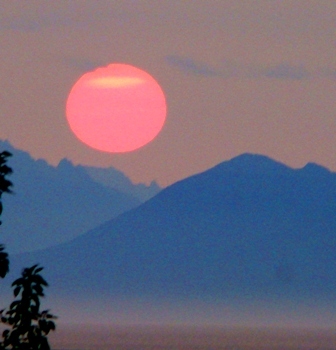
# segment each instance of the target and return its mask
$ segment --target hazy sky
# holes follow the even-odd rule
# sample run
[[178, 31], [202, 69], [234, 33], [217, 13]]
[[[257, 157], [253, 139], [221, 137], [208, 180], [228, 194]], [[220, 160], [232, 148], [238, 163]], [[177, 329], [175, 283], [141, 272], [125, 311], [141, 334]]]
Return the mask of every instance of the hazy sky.
[[[202, 0], [184, 1], [180, 0], [60, 1], [13, 1], [1, 1], [0, 24], [0, 138], [9, 140], [14, 146], [28, 151], [36, 158], [43, 158], [56, 165], [64, 156], [76, 163], [103, 166], [114, 166], [128, 174], [135, 182], [156, 180], [164, 186], [245, 152], [261, 153], [295, 167], [300, 167], [310, 160], [336, 171], [336, 24], [336, 1], [332, 0]], [[145, 70], [157, 79], [165, 92], [168, 106], [167, 121], [161, 133], [154, 141], [138, 151], [125, 154], [111, 154], [98, 152], [82, 144], [69, 130], [65, 116], [65, 103], [71, 87], [82, 74], [99, 66], [115, 62], [131, 64]]]

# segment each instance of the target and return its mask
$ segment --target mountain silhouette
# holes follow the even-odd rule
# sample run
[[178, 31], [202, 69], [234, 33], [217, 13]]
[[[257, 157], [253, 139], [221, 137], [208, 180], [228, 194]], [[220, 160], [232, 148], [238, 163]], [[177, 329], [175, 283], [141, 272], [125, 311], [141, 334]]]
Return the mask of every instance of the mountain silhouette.
[[120, 171], [112, 167], [107, 168], [103, 168], [88, 166], [80, 166], [79, 164], [78, 168], [83, 168], [92, 179], [97, 182], [102, 184], [107, 187], [115, 189], [123, 193], [131, 195], [132, 197], [136, 197], [140, 202], [144, 202], [154, 196], [161, 191], [161, 189], [158, 184], [153, 180], [148, 187], [146, 184], [133, 184], [130, 179], [126, 176]]
[[79, 295], [121, 295], [190, 298], [206, 297], [213, 298], [245, 297], [298, 298], [325, 298], [334, 297], [336, 293], [336, 174], [316, 164], [308, 164], [300, 169], [293, 169], [262, 155], [244, 154], [220, 164], [209, 170], [173, 184], [145, 203], [68, 242], [46, 250], [17, 256], [13, 260], [14, 266], [25, 266], [29, 263], [39, 263], [44, 266], [47, 279], [59, 293]]
[[[5, 244], [10, 253], [14, 253], [35, 250], [58, 244], [71, 239], [128, 210], [137, 206], [141, 203], [137, 190], [140, 185], [133, 185], [137, 197], [132, 195], [132, 183], [120, 172], [115, 170], [118, 179], [122, 178], [127, 184], [127, 193], [122, 191], [118, 187], [106, 186], [90, 177], [83, 166], [74, 166], [70, 161], [63, 159], [56, 167], [49, 165], [45, 160], [35, 160], [26, 152], [16, 149], [9, 142], [3, 141], [0, 144], [1, 149], [10, 151], [14, 155], [9, 159], [8, 164], [13, 170], [13, 174], [9, 177], [13, 184], [14, 195], [7, 195], [3, 196], [4, 210], [2, 216], [3, 224], [0, 229], [1, 242]], [[113, 181], [113, 168], [106, 169], [109, 174], [110, 181]], [[146, 200], [146, 187], [143, 187], [143, 200]], [[105, 173], [103, 168], [101, 174]]]

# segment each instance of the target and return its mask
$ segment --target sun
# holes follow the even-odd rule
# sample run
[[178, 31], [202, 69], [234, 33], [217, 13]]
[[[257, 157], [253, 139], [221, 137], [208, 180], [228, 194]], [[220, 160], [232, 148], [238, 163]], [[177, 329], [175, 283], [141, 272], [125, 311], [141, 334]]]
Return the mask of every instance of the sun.
[[167, 109], [165, 96], [158, 82], [148, 73], [134, 66], [118, 63], [99, 68], [85, 74], [75, 83], [70, 92], [66, 104], [66, 115], [68, 123], [72, 131], [78, 139], [87, 145], [97, 150], [106, 152], [117, 153], [134, 151], [149, 143], [159, 134], [165, 123]]

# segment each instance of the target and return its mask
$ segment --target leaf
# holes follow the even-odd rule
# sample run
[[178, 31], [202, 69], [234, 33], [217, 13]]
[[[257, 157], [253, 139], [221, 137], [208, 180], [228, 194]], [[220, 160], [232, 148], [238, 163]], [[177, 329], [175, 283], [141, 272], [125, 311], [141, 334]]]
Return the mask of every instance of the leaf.
[[17, 306], [22, 302], [18, 300], [15, 301], [10, 304], [10, 309], [11, 311], [16, 308], [17, 308]]
[[48, 329], [47, 321], [43, 320], [45, 319], [40, 319], [38, 322], [38, 324], [40, 328], [43, 332], [46, 332]]
[[43, 288], [39, 285], [34, 285], [33, 288], [36, 292], [38, 295], [42, 296], [43, 294]]
[[21, 277], [17, 279], [12, 283], [13, 284], [10, 286], [14, 287], [12, 286], [18, 285], [22, 285], [25, 281], [25, 279]]
[[48, 326], [50, 330], [55, 330], [56, 328], [56, 326], [54, 322], [52, 321], [48, 321]]
[[14, 297], [17, 297], [19, 294], [21, 290], [21, 286], [17, 286], [14, 290], [13, 294], [14, 292]]
[[40, 285], [48, 286], [48, 284], [44, 278], [40, 275], [35, 275], [31, 277], [31, 281], [32, 281]]
[[[4, 245], [0, 245], [0, 277], [3, 278], [4, 278], [9, 271], [9, 262], [8, 255], [5, 251], [4, 253]], [[1, 201], [0, 203], [1, 205]]]
[[[0, 344], [0, 350], [10, 349], [14, 350], [51, 350], [46, 336], [50, 331], [57, 329], [55, 323], [51, 320], [57, 317], [52, 315], [49, 309], [39, 312], [40, 304], [40, 298], [45, 295], [43, 293], [44, 286], [49, 286], [46, 281], [39, 273], [44, 269], [36, 264], [31, 267], [22, 270], [21, 277], [17, 279], [12, 283], [14, 298], [17, 298], [11, 303], [8, 311], [0, 310], [0, 316], [2, 321], [12, 328], [6, 332], [3, 340]], [[0, 259], [1, 255], [1, 244], [0, 246]], [[6, 317], [1, 315], [5, 313]]]
[[31, 272], [32, 272], [36, 269], [39, 264], [36, 264], [31, 267], [27, 269]]
[[7, 311], [6, 314], [10, 316], [16, 313], [18, 311], [16, 310], [10, 309], [12, 310]]
[[35, 294], [31, 296], [31, 300], [35, 302], [36, 307], [39, 309], [40, 305], [39, 297]]

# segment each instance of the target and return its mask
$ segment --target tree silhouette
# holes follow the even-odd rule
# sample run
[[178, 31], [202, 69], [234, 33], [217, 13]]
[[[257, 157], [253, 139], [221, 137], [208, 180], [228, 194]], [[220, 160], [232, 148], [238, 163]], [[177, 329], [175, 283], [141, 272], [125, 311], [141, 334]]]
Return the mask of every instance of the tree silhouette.
[[[11, 193], [11, 189], [12, 184], [6, 177], [12, 173], [12, 169], [6, 164], [8, 158], [12, 155], [8, 151], [4, 151], [0, 153], [0, 217], [3, 209], [2, 200], [2, 194], [8, 192], [6, 193]], [[0, 244], [0, 278], [4, 278], [9, 271], [9, 263], [8, 254], [4, 250], [5, 248], [3, 244]], [[0, 223], [1, 226], [1, 220]]]
[[6, 177], [6, 176], [11, 174], [12, 173], [12, 169], [6, 164], [7, 162], [7, 158], [11, 157], [12, 155], [9, 151], [4, 151], [0, 153], [0, 216], [3, 208], [2, 204], [1, 199], [2, 194], [6, 192], [11, 193], [12, 192], [10, 188], [12, 185], [11, 181], [9, 181]]
[[[47, 337], [48, 333], [52, 330], [55, 330], [55, 324], [52, 320], [57, 317], [49, 313], [49, 310], [40, 311], [40, 298], [44, 296], [43, 290], [48, 284], [40, 274], [44, 267], [32, 266], [32, 267], [23, 269], [21, 277], [16, 280], [12, 283], [14, 298], [18, 298], [11, 303], [7, 311], [4, 309], [0, 311], [1, 322], [12, 328], [4, 330], [2, 336], [4, 341], [0, 343], [0, 350], [50, 350]], [[12, 155], [7, 151], [0, 152], [0, 217], [3, 209], [2, 198], [2, 193], [12, 193], [11, 189], [12, 183], [5, 177], [12, 173], [12, 169], [6, 164], [7, 158]], [[4, 250], [4, 245], [0, 244], [0, 277], [4, 278], [9, 271], [9, 262], [8, 255]]]
[[0, 350], [5, 349], [32, 350], [51, 350], [46, 337], [51, 330], [55, 330], [55, 324], [52, 320], [57, 317], [49, 313], [49, 310], [40, 311], [40, 297], [44, 297], [43, 288], [49, 285], [39, 273], [44, 269], [35, 265], [29, 268], [25, 268], [22, 272], [22, 276], [12, 283], [14, 297], [19, 299], [13, 301], [10, 306], [8, 311], [2, 310], [0, 312], [2, 323], [9, 325], [12, 329], [6, 329], [3, 333], [4, 340], [0, 345]]

